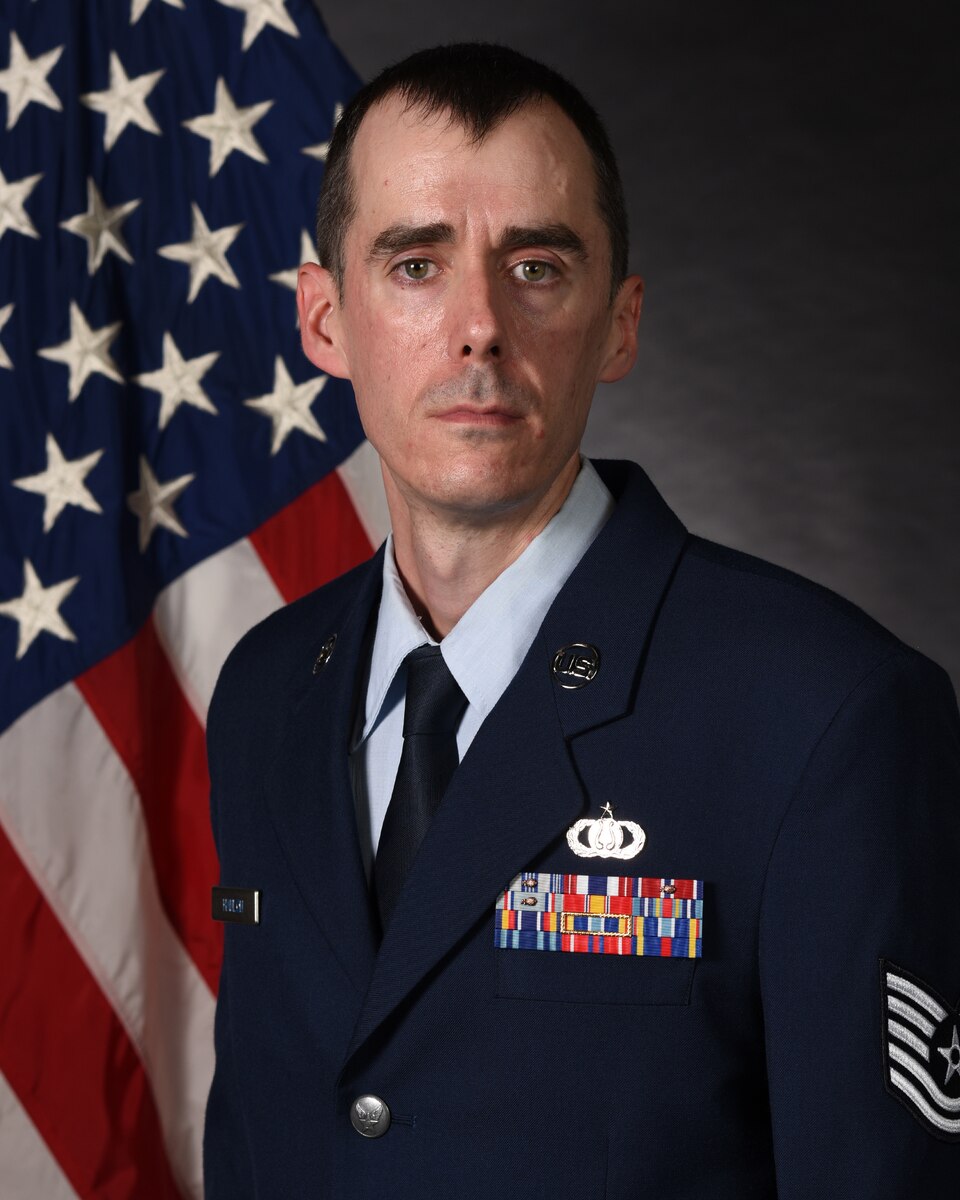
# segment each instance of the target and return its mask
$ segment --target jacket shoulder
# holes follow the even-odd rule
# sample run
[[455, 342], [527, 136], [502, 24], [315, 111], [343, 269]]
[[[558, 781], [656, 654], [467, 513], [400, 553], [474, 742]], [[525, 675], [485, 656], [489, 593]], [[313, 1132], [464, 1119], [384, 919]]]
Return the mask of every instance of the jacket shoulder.
[[788, 617], [795, 618], [805, 614], [808, 619], [836, 624], [838, 630], [847, 627], [863, 636], [894, 648], [904, 646], [891, 632], [857, 605], [829, 588], [791, 570], [742, 551], [696, 536], [690, 536], [686, 557], [708, 578], [715, 584], [722, 581], [727, 592], [745, 599], [752, 597]]
[[799, 687], [804, 679], [831, 682], [835, 688], [852, 687], [889, 658], [899, 657], [930, 662], [855, 604], [827, 588], [792, 571], [743, 552], [692, 535], [677, 573], [673, 591], [683, 611], [699, 611], [699, 641], [711, 647], [719, 657], [735, 655], [740, 671], [752, 672], [759, 682], [781, 676], [784, 668]]

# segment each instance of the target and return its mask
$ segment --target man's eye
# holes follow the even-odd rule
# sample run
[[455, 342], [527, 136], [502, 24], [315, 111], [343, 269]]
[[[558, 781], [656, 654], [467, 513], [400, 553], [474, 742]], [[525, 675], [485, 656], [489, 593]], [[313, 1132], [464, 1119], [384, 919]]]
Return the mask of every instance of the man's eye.
[[419, 281], [427, 278], [430, 274], [431, 262], [426, 259], [415, 258], [406, 260], [399, 264], [397, 268], [406, 278]]
[[555, 269], [551, 264], [541, 260], [527, 260], [517, 264], [513, 269], [513, 273], [524, 281], [534, 283], [542, 282], [549, 278]]

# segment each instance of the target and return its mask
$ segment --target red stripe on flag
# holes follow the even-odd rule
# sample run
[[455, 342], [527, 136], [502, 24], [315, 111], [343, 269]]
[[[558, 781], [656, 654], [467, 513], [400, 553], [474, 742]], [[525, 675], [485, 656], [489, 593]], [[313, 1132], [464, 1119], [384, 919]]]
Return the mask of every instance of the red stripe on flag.
[[140, 795], [160, 897], [167, 915], [212, 992], [216, 995], [222, 952], [222, 926], [210, 918], [209, 897], [218, 880], [218, 863], [209, 820], [209, 784], [203, 728], [188, 704], [173, 673], [152, 621], [148, 621], [132, 640], [74, 681], [130, 773]]
[[84, 1199], [179, 1200], [180, 1195], [164, 1152], [161, 1128], [143, 1068], [133, 1046], [106, 999], [0, 828], [0, 983], [0, 1068], [74, 1189]]
[[334, 470], [250, 534], [249, 538], [285, 600], [289, 602], [326, 583], [371, 557], [372, 548], [344, 486]]

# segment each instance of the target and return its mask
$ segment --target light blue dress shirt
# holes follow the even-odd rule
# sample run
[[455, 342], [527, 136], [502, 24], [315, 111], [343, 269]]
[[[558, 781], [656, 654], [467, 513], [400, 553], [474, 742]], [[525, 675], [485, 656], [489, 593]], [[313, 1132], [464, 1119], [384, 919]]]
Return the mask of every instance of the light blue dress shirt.
[[[586, 458], [562, 507], [522, 554], [483, 591], [440, 644], [442, 656], [468, 701], [457, 734], [459, 757], [463, 759], [477, 731], [516, 674], [552, 602], [615, 507], [612, 496]], [[391, 533], [385, 547], [382, 590], [366, 688], [362, 730], [351, 754], [351, 771], [361, 845], [368, 876], [392, 792], [401, 754], [406, 682], [405, 657], [422, 644], [438, 644], [423, 627], [410, 602], [396, 566]]]

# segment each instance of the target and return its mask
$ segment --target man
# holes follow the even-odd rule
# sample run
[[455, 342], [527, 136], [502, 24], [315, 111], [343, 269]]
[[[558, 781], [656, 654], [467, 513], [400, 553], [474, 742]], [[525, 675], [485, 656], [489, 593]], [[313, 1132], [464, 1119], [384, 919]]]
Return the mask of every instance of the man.
[[352, 379], [366, 433], [380, 455], [394, 533], [372, 561], [264, 622], [242, 641], [223, 670], [209, 718], [213, 821], [222, 863], [214, 914], [228, 919], [206, 1140], [207, 1200], [459, 1196], [785, 1200], [954, 1196], [960, 1174], [960, 901], [955, 883], [960, 854], [960, 741], [954, 695], [945, 674], [842, 600], [786, 572], [688, 535], [635, 465], [581, 461], [579, 445], [596, 382], [620, 379], [634, 363], [642, 283], [626, 273], [626, 234], [617, 168], [599, 121], [571, 86], [543, 67], [503, 48], [468, 46], [426, 51], [390, 69], [360, 93], [337, 126], [319, 210], [319, 264], [302, 267], [298, 297], [304, 351], [322, 371]]

